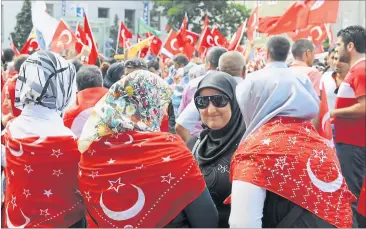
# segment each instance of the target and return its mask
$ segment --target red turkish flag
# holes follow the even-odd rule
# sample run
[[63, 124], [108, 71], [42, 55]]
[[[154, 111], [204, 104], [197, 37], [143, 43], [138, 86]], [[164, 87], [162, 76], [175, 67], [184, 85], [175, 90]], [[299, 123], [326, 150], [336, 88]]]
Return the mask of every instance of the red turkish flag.
[[321, 136], [328, 140], [327, 141], [329, 146], [334, 147], [332, 130], [331, 125], [330, 114], [328, 106], [327, 99], [326, 91], [324, 87], [324, 82], [322, 85], [321, 99], [319, 113], [320, 126], [318, 131], [320, 136]]
[[157, 56], [160, 52], [162, 45], [162, 41], [158, 37], [154, 36], [153, 40], [151, 42], [150, 47], [150, 51], [152, 55], [156, 55]]
[[241, 24], [241, 25], [231, 39], [228, 46], [228, 50], [231, 51], [235, 51], [239, 45], [246, 27], [247, 20], [247, 18], [243, 24]]
[[16, 46], [14, 44], [11, 36], [9, 37], [10, 41], [10, 48], [14, 51], [15, 55], [16, 56], [20, 55], [20, 53]]
[[358, 209], [357, 209], [360, 214], [366, 217], [366, 177], [365, 177], [362, 189], [361, 190], [360, 195], [358, 201]]
[[322, 43], [327, 37], [327, 33], [326, 28], [324, 24], [320, 24], [322, 25], [309, 25], [304, 29], [296, 30], [298, 31], [289, 33], [288, 34], [294, 42], [295, 41], [299, 39], [311, 39], [315, 46], [322, 44]]
[[[302, 2], [294, 2], [287, 10], [283, 15], [279, 17], [277, 21], [271, 21], [277, 17], [273, 17], [272, 16], [270, 21], [272, 25], [270, 27], [266, 27], [262, 25], [263, 21], [261, 22], [260, 20], [259, 25], [258, 32], [262, 33], [266, 33], [269, 35], [275, 35], [289, 32], [297, 30], [295, 29], [300, 29], [305, 28], [308, 24], [307, 20], [303, 19], [308, 18], [309, 12], [309, 7]], [[264, 31], [263, 28], [267, 28]]]
[[258, 13], [259, 9], [259, 6], [257, 6], [253, 11], [248, 21], [247, 26], [247, 36], [249, 40], [253, 40], [254, 36], [254, 33], [257, 28], [259, 19]]
[[51, 45], [51, 51], [56, 52], [60, 52], [66, 49], [74, 48], [77, 41], [77, 37], [75, 35], [68, 27], [62, 19], [59, 22], [58, 27], [57, 27], [50, 45]]
[[177, 34], [177, 41], [179, 46], [182, 47], [184, 46], [187, 41], [187, 29], [188, 19], [187, 15], [185, 15], [180, 29]]
[[86, 35], [83, 28], [81, 26], [79, 22], [78, 22], [76, 26], [76, 28], [75, 35], [77, 39], [77, 43], [75, 45], [75, 49], [77, 53], [80, 53], [84, 44], [87, 44]]
[[9, 130], [9, 124], [3, 139], [6, 148], [6, 165], [5, 170], [7, 178], [5, 199], [4, 206], [5, 228], [25, 227], [46, 228], [65, 228], [69, 227], [83, 218], [85, 214], [81, 196], [77, 194], [79, 185], [77, 177], [78, 167], [80, 156], [76, 142], [72, 136], [52, 137], [41, 136], [37, 137], [13, 138]]
[[205, 53], [207, 49], [214, 46], [214, 40], [209, 27], [205, 27], [201, 33], [198, 44], [197, 45], [197, 49], [199, 56], [201, 56]]
[[96, 62], [98, 55], [98, 50], [96, 45], [94, 39], [90, 25], [86, 15], [86, 12], [84, 15], [84, 30], [86, 38], [86, 42], [91, 51], [89, 55], [89, 58], [88, 63], [94, 65], [96, 64]]
[[28, 54], [32, 51], [35, 50], [39, 50], [40, 48], [39, 44], [36, 37], [36, 33], [35, 33], [34, 29], [33, 29], [30, 34], [26, 42], [23, 46], [21, 50], [20, 49], [20, 54]]
[[78, 137], [80, 136], [84, 125], [91, 114], [93, 109], [96, 104], [108, 91], [108, 89], [101, 87], [95, 87], [91, 88], [88, 88], [78, 92], [76, 99], [76, 104], [68, 108], [65, 113], [63, 117], [64, 125], [72, 130], [73, 133]]
[[212, 38], [213, 36], [213, 40], [214, 46], [216, 46], [227, 47], [228, 43], [225, 37], [224, 37], [216, 26], [214, 26], [211, 32]]
[[271, 27], [275, 25], [280, 18], [280, 16], [269, 16], [267, 17], [259, 18], [258, 31], [259, 32], [268, 31]]
[[163, 48], [162, 53], [169, 57], [171, 57], [175, 56], [175, 55], [180, 53], [179, 48], [179, 47], [177, 44], [177, 40], [176, 38], [177, 34], [178, 33], [171, 29], [167, 37], [163, 46]]
[[204, 26], [204, 28], [209, 26], [209, 18], [207, 14], [205, 17]]
[[206, 186], [199, 168], [192, 154], [181, 139], [169, 133], [157, 132], [141, 132], [130, 131], [103, 137], [97, 142], [92, 143], [88, 151], [82, 154], [79, 166], [81, 176], [79, 176], [80, 188], [88, 214], [88, 226], [95, 227], [161, 228], [165, 226], [189, 204], [193, 201], [202, 193]]
[[132, 32], [127, 28], [123, 22], [121, 22], [120, 25], [120, 29], [119, 33], [118, 42], [119, 46], [122, 47], [127, 48], [128, 46], [127, 44], [128, 40], [132, 38], [133, 36]]
[[306, 121], [298, 119], [281, 117], [277, 117], [268, 122], [254, 131], [251, 135], [241, 142], [231, 162], [231, 181], [236, 180], [247, 182], [255, 185], [277, 194], [285, 198], [316, 215], [332, 225], [341, 228], [348, 228], [352, 227], [352, 213], [351, 204], [356, 198], [349, 190], [342, 174], [340, 165], [335, 150], [324, 143], [324, 138], [320, 136], [310, 121]]
[[310, 10], [307, 23], [310, 24], [316, 24], [333, 23], [337, 23], [338, 12], [339, 6], [339, 0], [306, 0], [306, 4], [310, 9]]

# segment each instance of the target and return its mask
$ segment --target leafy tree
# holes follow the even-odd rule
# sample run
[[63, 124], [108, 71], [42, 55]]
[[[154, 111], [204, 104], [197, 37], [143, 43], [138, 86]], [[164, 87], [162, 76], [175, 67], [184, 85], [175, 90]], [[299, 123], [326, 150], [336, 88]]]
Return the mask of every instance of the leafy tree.
[[250, 11], [243, 5], [237, 4], [231, 1], [221, 1], [213, 0], [207, 1], [187, 0], [183, 1], [173, 0], [167, 0], [163, 1], [155, 0], [154, 9], [161, 10], [163, 16], [168, 17], [168, 25], [177, 31], [180, 27], [185, 14], [187, 12], [188, 20], [188, 29], [199, 34], [205, 19], [205, 15], [209, 15], [209, 26], [217, 25], [224, 36], [229, 36], [236, 32], [237, 28], [250, 16]]
[[16, 25], [14, 29], [14, 32], [10, 32], [15, 46], [19, 49], [21, 49], [27, 40], [29, 35], [31, 32], [33, 27], [32, 18], [31, 5], [31, 1], [29, 0], [24, 0], [21, 12], [16, 15]]
[[114, 20], [114, 22], [113, 26], [110, 27], [110, 38], [113, 39], [113, 43], [112, 47], [115, 48], [116, 46], [117, 39], [119, 30], [119, 21], [120, 23], [118, 15], [116, 14]]

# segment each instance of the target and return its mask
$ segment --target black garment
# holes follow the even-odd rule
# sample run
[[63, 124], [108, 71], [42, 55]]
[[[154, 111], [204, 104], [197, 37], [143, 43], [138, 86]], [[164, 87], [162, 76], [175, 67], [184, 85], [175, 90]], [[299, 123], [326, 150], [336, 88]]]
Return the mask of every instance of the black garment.
[[[366, 173], [366, 147], [361, 147], [353, 145], [341, 143], [336, 143], [336, 152], [341, 166], [341, 170], [349, 189], [358, 199], [360, 194]], [[353, 220], [354, 227], [359, 227], [358, 220], [365, 221], [361, 215], [357, 212], [358, 201], [354, 201], [356, 202], [352, 202]]]
[[210, 194], [206, 188], [202, 194], [198, 198], [188, 205], [187, 205], [185, 209], [180, 213], [167, 225], [163, 228], [217, 228], [218, 214], [214, 204], [211, 198]]
[[230, 102], [232, 114], [231, 119], [225, 127], [219, 130], [211, 130], [206, 125], [201, 133], [199, 139], [192, 137], [187, 143], [188, 148], [192, 151], [199, 164], [201, 170], [204, 176], [205, 181], [210, 193], [219, 213], [219, 228], [229, 227], [228, 222], [230, 214], [230, 210], [231, 206], [223, 204], [224, 200], [231, 194], [231, 188], [232, 186], [229, 180], [229, 174], [230, 164], [232, 156], [236, 150], [246, 129], [242, 115], [235, 96], [235, 90], [237, 83], [233, 77], [228, 74], [222, 72], [212, 71], [203, 78], [199, 84], [194, 97], [199, 96], [200, 90], [207, 88], [211, 88], [219, 91], [226, 95], [230, 98]]
[[124, 67], [123, 63], [119, 62], [115, 62], [117, 63], [112, 64], [108, 69], [103, 81], [103, 85], [105, 88], [109, 88], [115, 83], [120, 80], [122, 76], [124, 73]]
[[82, 219], [71, 226], [68, 228], [87, 228], [87, 223], [85, 218], [82, 218]]
[[281, 227], [289, 228], [334, 228], [334, 226], [328, 223], [314, 214], [286, 199], [274, 193], [267, 190], [266, 193], [266, 198], [263, 209], [262, 228], [274, 228], [278, 227], [279, 223], [288, 215], [293, 208], [302, 208], [301, 214], [295, 219], [287, 219], [291, 223]]
[[168, 123], [169, 133], [176, 134], [175, 127], [176, 122], [175, 119], [174, 109], [171, 101], [168, 106]]

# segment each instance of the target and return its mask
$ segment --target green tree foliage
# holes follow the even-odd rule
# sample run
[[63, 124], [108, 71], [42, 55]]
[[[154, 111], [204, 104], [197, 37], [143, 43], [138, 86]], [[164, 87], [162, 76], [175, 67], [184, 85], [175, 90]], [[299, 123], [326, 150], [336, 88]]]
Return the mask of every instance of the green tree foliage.
[[188, 20], [188, 29], [196, 33], [200, 33], [206, 14], [209, 16], [209, 26], [217, 25], [224, 36], [229, 36], [236, 32], [237, 28], [250, 16], [250, 11], [244, 5], [236, 4], [235, 2], [231, 1], [212, 0], [208, 1], [187, 0], [183, 1], [173, 0], [167, 0], [163, 1], [155, 0], [154, 9], [162, 11], [162, 16], [166, 16], [168, 19], [168, 23], [171, 28], [178, 30], [180, 27], [185, 14], [187, 12]]
[[118, 37], [119, 25], [119, 21], [120, 23], [118, 15], [116, 14], [114, 19], [114, 23], [113, 26], [110, 27], [110, 38], [113, 39], [113, 44], [112, 46], [113, 48], [116, 47], [117, 37]]
[[15, 45], [18, 49], [21, 49], [27, 40], [29, 35], [31, 32], [33, 27], [32, 18], [31, 5], [31, 1], [29, 0], [24, 0], [23, 5], [21, 11], [16, 16], [16, 25], [14, 29], [14, 32], [11, 32], [11, 34], [13, 41]]

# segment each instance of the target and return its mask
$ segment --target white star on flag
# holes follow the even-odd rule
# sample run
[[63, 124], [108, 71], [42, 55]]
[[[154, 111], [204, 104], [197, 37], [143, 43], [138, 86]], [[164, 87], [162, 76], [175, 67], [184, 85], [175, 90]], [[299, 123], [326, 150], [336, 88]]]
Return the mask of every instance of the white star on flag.
[[142, 147], [142, 143], [143, 145], [146, 141], [147, 140], [143, 141], [139, 143], [138, 143], [132, 145], [135, 146]]
[[28, 190], [24, 189], [23, 188], [24, 192], [23, 193], [26, 197], [27, 198], [30, 194], [31, 196], [29, 189]]
[[11, 170], [11, 175], [14, 176], [14, 172], [15, 171]]
[[29, 173], [28, 174], [32, 171], [34, 171], [33, 168], [32, 170], [30, 165], [25, 165], [25, 169], [23, 170], [25, 170]]
[[309, 127], [305, 127], [305, 131], [308, 133], [310, 133], [310, 129], [307, 128]]
[[92, 171], [92, 174], [88, 175], [90, 176], [94, 179], [97, 175], [98, 177], [98, 171], [94, 171], [96, 172]]
[[58, 177], [63, 174], [61, 171], [62, 170], [53, 170], [53, 174], [51, 175], [56, 175]]
[[136, 166], [136, 169], [142, 169], [143, 168], [143, 164], [140, 166]]
[[75, 141], [79, 138], [75, 135], [74, 134], [72, 138], [75, 140], [73, 141]]
[[88, 192], [84, 192], [85, 194], [85, 198], [89, 199], [88, 200], [88, 203], [91, 197], [89, 191]]
[[116, 160], [110, 159], [110, 160], [106, 162], [109, 164], [114, 164]]
[[94, 150], [89, 150], [88, 153], [92, 156], [97, 152]]
[[169, 174], [165, 176], [160, 176], [162, 177], [162, 181], [160, 182], [166, 182], [170, 184], [170, 181], [176, 178], [172, 177], [171, 173], [169, 173]]
[[278, 162], [276, 162], [275, 167], [280, 167], [281, 169], [282, 170], [283, 170], [285, 165], [288, 165], [288, 163], [286, 163], [286, 157], [284, 156], [285, 157], [281, 157], [275, 160]]
[[261, 141], [263, 145], [265, 145], [270, 146], [268, 145], [272, 142], [271, 141], [268, 137], [267, 139], [265, 139]]
[[41, 217], [42, 215], [46, 217], [47, 216], [51, 214], [48, 213], [48, 209], [43, 210], [41, 209], [40, 208], [41, 214], [40, 212]]
[[126, 185], [122, 183], [121, 182], [121, 177], [119, 178], [115, 181], [113, 181], [109, 180], [110, 185], [112, 185], [106, 190], [114, 189], [118, 194], [119, 187]]
[[163, 162], [168, 162], [172, 160], [170, 157], [170, 155], [167, 157], [162, 157]]
[[316, 155], [313, 157], [318, 158], [319, 158], [322, 163], [324, 163], [324, 162], [327, 157], [324, 152], [323, 150], [319, 151], [313, 150], [313, 153]]
[[15, 206], [17, 206], [16, 201], [16, 197], [12, 195], [11, 205], [12, 203], [13, 207], [14, 210]]
[[44, 190], [44, 195], [46, 195], [49, 199], [50, 195], [54, 195], [53, 194], [51, 191], [51, 189], [49, 190]]
[[289, 137], [288, 141], [291, 142], [289, 143], [295, 145], [296, 143], [296, 136], [294, 137]]
[[79, 176], [82, 176], [82, 170], [79, 170]]
[[52, 152], [51, 156], [55, 156], [57, 159], [60, 155], [64, 154], [60, 152], [60, 149], [56, 150], [53, 150], [52, 148], [53, 154]]
[[168, 133], [168, 137], [167, 135], [166, 141], [171, 141], [172, 143], [175, 139], [175, 137], [173, 135], [169, 134]]

